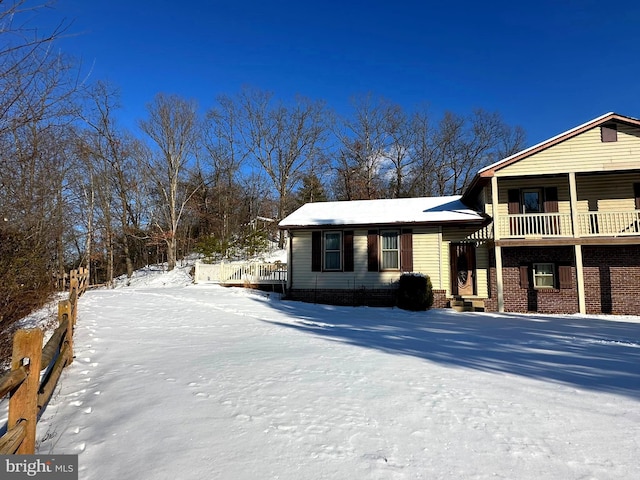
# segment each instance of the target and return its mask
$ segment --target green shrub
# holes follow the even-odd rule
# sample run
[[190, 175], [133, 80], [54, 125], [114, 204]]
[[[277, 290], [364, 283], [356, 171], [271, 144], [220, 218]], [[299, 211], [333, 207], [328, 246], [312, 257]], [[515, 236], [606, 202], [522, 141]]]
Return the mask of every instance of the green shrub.
[[429, 277], [421, 274], [416, 274], [411, 273], [407, 274], [402, 274], [399, 281], [397, 307], [407, 310], [420, 311], [429, 309], [433, 304], [434, 298], [432, 286]]

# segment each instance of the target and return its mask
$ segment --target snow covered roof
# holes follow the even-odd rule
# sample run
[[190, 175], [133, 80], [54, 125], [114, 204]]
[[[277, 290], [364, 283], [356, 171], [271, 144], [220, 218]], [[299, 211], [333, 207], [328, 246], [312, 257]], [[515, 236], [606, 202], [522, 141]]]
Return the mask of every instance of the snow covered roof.
[[323, 226], [388, 225], [393, 224], [418, 224], [460, 222], [480, 223], [484, 220], [482, 216], [462, 203], [461, 196], [446, 196], [442, 197], [425, 197], [394, 199], [366, 200], [307, 203], [278, 223], [281, 229]]

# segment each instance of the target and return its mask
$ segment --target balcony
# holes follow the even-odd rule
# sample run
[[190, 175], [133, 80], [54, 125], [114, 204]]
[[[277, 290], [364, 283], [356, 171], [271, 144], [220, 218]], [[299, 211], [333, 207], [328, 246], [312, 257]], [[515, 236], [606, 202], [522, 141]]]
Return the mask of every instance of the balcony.
[[567, 213], [536, 213], [534, 214], [513, 214], [498, 218], [498, 229], [500, 238], [524, 238], [559, 237], [572, 237], [573, 233], [571, 215]]
[[640, 235], [640, 210], [633, 210], [631, 211], [603, 212], [595, 212], [579, 213], [577, 216], [577, 225], [579, 236], [608, 236], [612, 237]]
[[[574, 237], [572, 224], [571, 213], [534, 213], [532, 214], [512, 214], [497, 218], [497, 226], [499, 237], [503, 239], [516, 238], [522, 238], [533, 239], [537, 238]], [[577, 237], [607, 237], [636, 236], [640, 235], [640, 210], [632, 210], [628, 211], [608, 211], [577, 213], [576, 218]]]

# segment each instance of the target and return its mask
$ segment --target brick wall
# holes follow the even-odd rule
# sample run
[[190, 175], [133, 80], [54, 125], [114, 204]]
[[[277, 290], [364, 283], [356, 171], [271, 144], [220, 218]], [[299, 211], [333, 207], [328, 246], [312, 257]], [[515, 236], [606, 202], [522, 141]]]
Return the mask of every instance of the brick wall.
[[[561, 247], [514, 247], [502, 249], [505, 312], [569, 313], [574, 313], [578, 311], [578, 305], [575, 267], [571, 268], [572, 280], [570, 288], [556, 289], [534, 289], [531, 280], [528, 288], [522, 288], [520, 280], [520, 266], [524, 264], [529, 265], [540, 262], [547, 262], [556, 264], [574, 264], [574, 256], [573, 247], [569, 246]], [[495, 268], [495, 259], [492, 257], [491, 278], [491, 301], [485, 302], [487, 310], [497, 310], [497, 294]]]
[[[586, 312], [592, 314], [613, 314], [640, 315], [640, 245], [627, 245], [623, 246], [582, 246], [585, 289]], [[532, 288], [524, 289], [520, 287], [519, 266], [524, 263], [543, 262], [562, 263], [574, 265], [574, 246], [565, 247], [515, 247], [502, 249], [505, 311], [509, 312], [578, 313], [577, 285], [575, 265], [571, 268], [572, 278], [571, 288], [565, 289], [536, 290]], [[491, 250], [490, 259], [490, 298], [485, 301], [486, 311], [497, 311], [497, 297], [495, 259]]]
[[640, 245], [626, 245], [622, 246], [583, 246], [583, 260], [585, 283], [585, 297], [587, 313], [599, 314], [600, 313], [640, 315]]
[[364, 306], [383, 307], [392, 306], [396, 305], [397, 289], [373, 289], [359, 288], [357, 289], [292, 289], [287, 292], [287, 299], [313, 303], [349, 306]]
[[[287, 291], [287, 299], [312, 303], [349, 306], [391, 307], [396, 305], [397, 295], [397, 289], [369, 289], [362, 288], [349, 290], [341, 289], [295, 289]], [[432, 308], [447, 308], [446, 290], [433, 290], [434, 298], [434, 303]]]
[[447, 308], [448, 306], [448, 300], [446, 296], [446, 290], [433, 290], [434, 298], [434, 302], [432, 308]]

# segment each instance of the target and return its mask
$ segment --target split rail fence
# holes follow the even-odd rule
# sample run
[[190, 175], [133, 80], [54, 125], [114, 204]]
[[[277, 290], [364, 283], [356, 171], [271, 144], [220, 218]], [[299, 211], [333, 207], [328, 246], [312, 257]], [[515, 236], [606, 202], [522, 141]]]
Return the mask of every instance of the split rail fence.
[[58, 317], [59, 325], [43, 348], [43, 332], [40, 328], [18, 330], [14, 335], [12, 357], [10, 370], [0, 376], [0, 400], [9, 394], [9, 406], [6, 432], [0, 439], [0, 454], [35, 454], [37, 421], [50, 399], [64, 368], [73, 362], [73, 333], [77, 318], [78, 299], [86, 291], [88, 284], [88, 271], [82, 268], [70, 272], [69, 289], [69, 299], [58, 302]]

